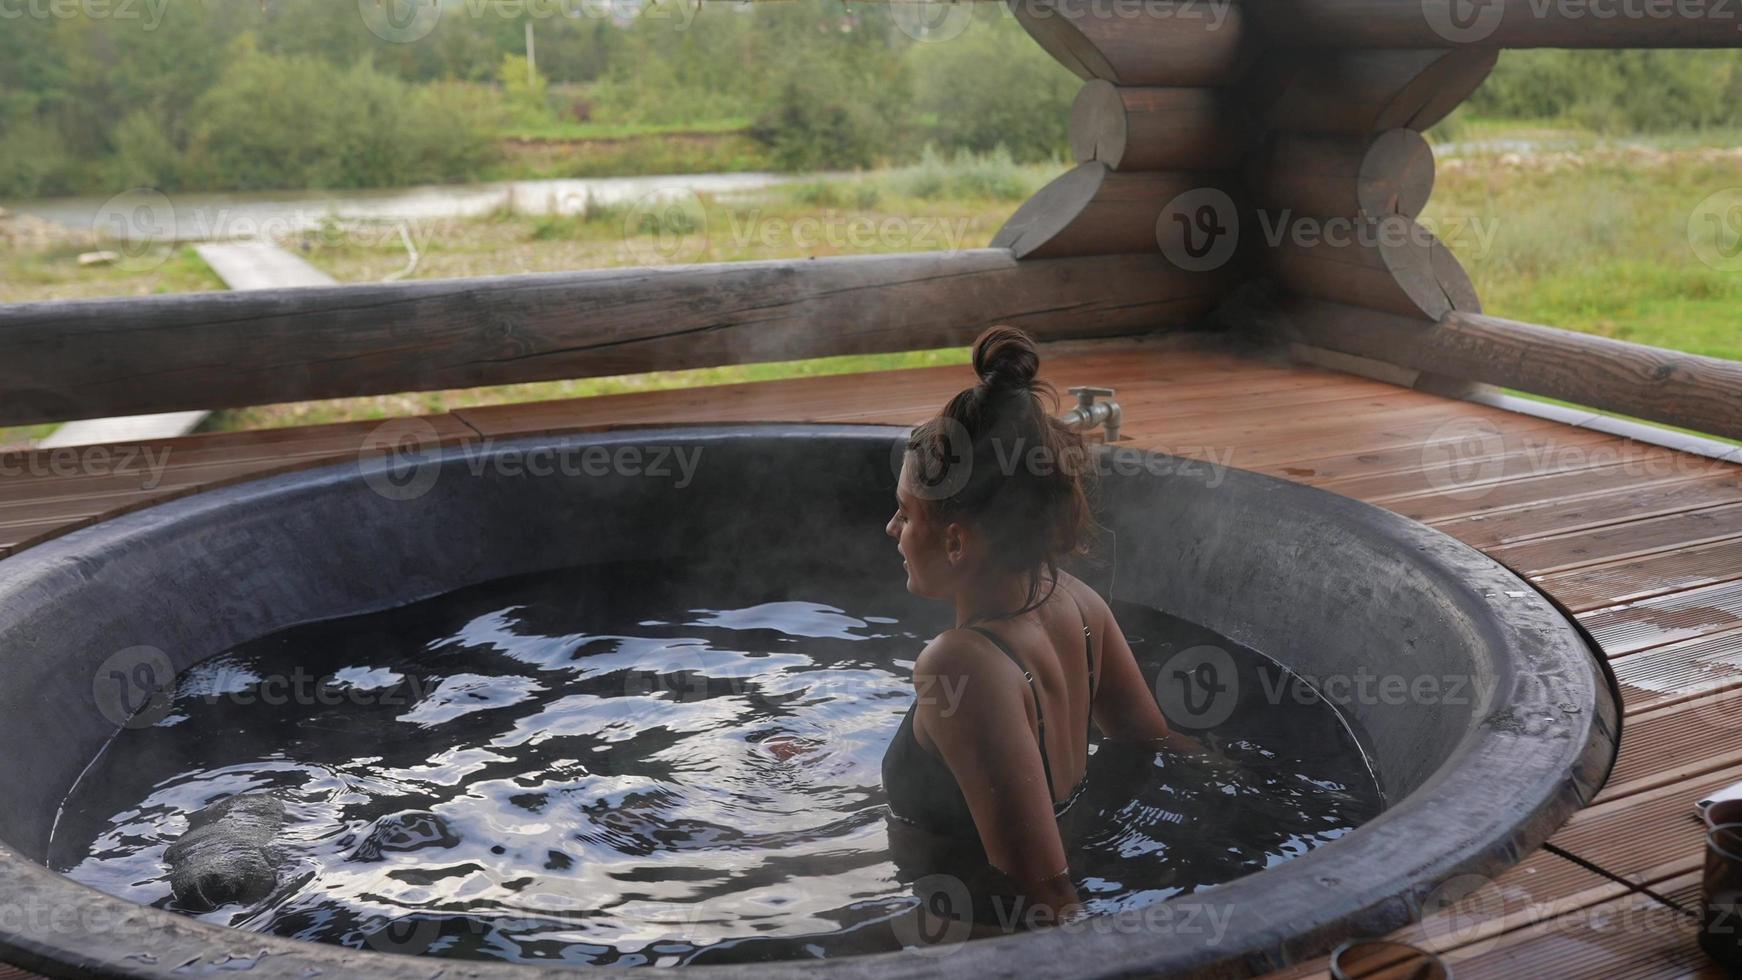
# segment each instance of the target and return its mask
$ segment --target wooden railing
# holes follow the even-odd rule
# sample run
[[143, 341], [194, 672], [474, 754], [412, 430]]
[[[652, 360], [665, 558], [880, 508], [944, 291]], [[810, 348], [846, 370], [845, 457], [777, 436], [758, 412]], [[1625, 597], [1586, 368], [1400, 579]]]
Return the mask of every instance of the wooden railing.
[[1221, 276], [1181, 271], [1158, 254], [1019, 262], [1004, 248], [964, 251], [589, 271], [553, 274], [0, 306], [0, 425], [578, 378], [741, 363], [966, 345], [986, 324], [1013, 323], [1046, 340], [1135, 334], [1194, 322], [1208, 315], [1225, 289]]
[[[1018, 209], [987, 250], [565, 273], [548, 275], [0, 306], [0, 425], [491, 385], [965, 344], [988, 323], [1014, 323], [1047, 340], [1140, 333], [1204, 320], [1242, 279], [1261, 274], [1290, 292], [1261, 319], [1299, 342], [1462, 380], [1497, 384], [1730, 438], [1742, 438], [1742, 365], [1486, 317], [1457, 259], [1416, 221], [1432, 190], [1432, 156], [1420, 134], [1477, 88], [1504, 47], [1742, 47], [1742, 12], [1716, 0], [1612, 0], [1272, 0], [1165, 6], [1104, 0], [1009, 0], [1014, 15], [1042, 48], [1086, 81], [1069, 121], [1075, 167]], [[1262, 212], [1325, 222], [1382, 222], [1411, 234], [1339, 248], [1230, 232]]]
[[1291, 296], [1257, 315], [1255, 325], [1276, 338], [1379, 361], [1451, 379], [1506, 387], [1593, 408], [1732, 439], [1742, 439], [1742, 362], [1702, 356], [1478, 314], [1452, 312], [1433, 323], [1372, 310]]

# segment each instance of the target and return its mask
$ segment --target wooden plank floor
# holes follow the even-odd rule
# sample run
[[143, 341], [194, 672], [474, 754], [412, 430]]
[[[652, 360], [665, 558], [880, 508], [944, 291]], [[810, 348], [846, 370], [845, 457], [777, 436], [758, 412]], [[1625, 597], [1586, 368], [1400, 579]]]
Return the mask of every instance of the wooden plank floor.
[[[1457, 906], [1399, 934], [1448, 954], [1459, 977], [1669, 977], [1715, 975], [1693, 943], [1702, 835], [1690, 805], [1699, 792], [1742, 779], [1742, 467], [1186, 338], [1075, 343], [1046, 351], [1043, 374], [1060, 387], [1089, 384], [1117, 387], [1132, 445], [1276, 475], [1375, 503], [1443, 530], [1491, 554], [1557, 597], [1594, 634], [1623, 684], [1624, 740], [1615, 772], [1595, 805], [1576, 815], [1551, 841], [1564, 855], [1540, 850]], [[219, 435], [95, 449], [0, 454], [0, 556], [127, 509], [274, 471], [355, 458], [377, 422]], [[971, 379], [966, 367], [951, 367], [746, 384], [462, 410], [426, 419], [431, 437], [458, 442], [631, 424], [744, 421], [918, 422]], [[1317, 976], [1323, 964], [1305, 964], [1292, 975]]]

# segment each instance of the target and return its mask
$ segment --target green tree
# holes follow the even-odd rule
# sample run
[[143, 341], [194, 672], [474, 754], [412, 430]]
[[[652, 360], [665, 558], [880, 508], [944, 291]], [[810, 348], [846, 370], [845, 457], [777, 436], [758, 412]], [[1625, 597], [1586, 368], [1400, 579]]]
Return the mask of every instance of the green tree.
[[1742, 124], [1742, 101], [1735, 97], [1742, 88], [1742, 52], [1647, 50], [1587, 51], [1532, 50], [1504, 52], [1494, 71], [1470, 99], [1471, 112], [1498, 118], [1566, 120], [1609, 133], [1644, 132]]
[[751, 133], [769, 147], [781, 168], [798, 171], [866, 167], [883, 160], [905, 158], [919, 148], [910, 121], [912, 94], [907, 65], [899, 50], [906, 39], [895, 30], [887, 8], [848, 11], [834, 0], [779, 6], [758, 14], [757, 53], [762, 71], [773, 70], [772, 97], [759, 114]]
[[551, 116], [548, 100], [548, 83], [542, 74], [533, 69], [528, 59], [524, 55], [506, 54], [501, 58], [496, 78], [503, 91], [505, 105], [511, 117], [519, 124], [534, 125], [548, 120]]
[[983, 154], [1003, 145], [1018, 162], [1048, 160], [1068, 153], [1067, 126], [1069, 110], [1082, 81], [1043, 51], [1001, 7], [990, 5], [977, 13], [960, 35], [942, 42], [915, 44], [910, 53], [915, 75], [916, 108], [932, 121], [937, 141], [946, 146]]
[[156, 113], [142, 109], [129, 114], [117, 124], [111, 138], [115, 148], [114, 185], [127, 187], [148, 186], [163, 189], [173, 189], [183, 186], [185, 163], [182, 151], [173, 138], [168, 127]]
[[466, 176], [479, 163], [492, 139], [494, 122], [488, 103], [455, 86], [423, 91], [378, 71], [367, 60], [341, 71], [310, 55], [280, 56], [245, 50], [199, 103], [200, 125], [191, 155], [208, 186], [241, 189], [294, 187], [329, 188], [401, 185]]

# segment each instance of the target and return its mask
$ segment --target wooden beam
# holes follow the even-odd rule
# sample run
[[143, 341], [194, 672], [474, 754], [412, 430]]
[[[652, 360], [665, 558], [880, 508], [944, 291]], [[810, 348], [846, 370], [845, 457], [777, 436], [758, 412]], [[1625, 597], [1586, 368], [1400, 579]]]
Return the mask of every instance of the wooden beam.
[[1266, 60], [1244, 87], [1253, 113], [1267, 129], [1357, 135], [1368, 135], [1397, 127], [1423, 131], [1444, 118], [1479, 86], [1497, 62], [1498, 52], [1492, 49], [1289, 51]]
[[[1310, 297], [1432, 322], [1453, 311], [1480, 312], [1479, 298], [1463, 269], [1443, 243], [1416, 222], [1396, 215], [1378, 220], [1330, 219], [1281, 228], [1277, 244], [1266, 251], [1267, 262], [1276, 279], [1291, 291]], [[1269, 222], [1276, 216], [1264, 215], [1260, 219]]]
[[1030, 35], [1059, 62], [1085, 80], [1100, 79], [1124, 86], [1232, 86], [1241, 80], [1255, 52], [1257, 37], [1250, 29], [1244, 4], [1231, 2], [1134, 2], [1130, 0], [1008, 0], [1008, 6]]
[[1247, 182], [1258, 205], [1268, 209], [1321, 217], [1367, 215], [1417, 217], [1428, 201], [1434, 182], [1434, 160], [1431, 148], [1417, 131], [1392, 128], [1372, 137], [1349, 137], [1279, 132], [1261, 152], [1253, 155]]
[[847, 354], [923, 349], [966, 344], [986, 325], [1007, 321], [1048, 340], [1132, 334], [1195, 321], [1214, 305], [1221, 291], [1217, 279], [1180, 271], [1159, 254], [1020, 263], [1003, 248], [963, 251], [588, 271], [553, 274], [0, 306], [0, 425], [514, 383]]
[[1466, 45], [1502, 48], [1663, 48], [1742, 47], [1742, 13], [1728, 0], [1335, 0], [1270, 0], [1251, 6], [1250, 17], [1276, 46], [1430, 48]]
[[1241, 104], [1227, 90], [1177, 87], [1122, 87], [1097, 79], [1086, 82], [1073, 103], [1069, 123], [1070, 145], [1076, 162], [1099, 161], [1115, 171], [1219, 170], [1235, 166], [1251, 141], [1252, 131]]
[[[1048, 184], [1018, 208], [994, 237], [992, 245], [1011, 249], [1019, 259], [1157, 252], [1159, 248], [1156, 224], [1168, 202], [1190, 191], [1216, 187], [1221, 181], [1217, 176], [1182, 173], [1113, 173], [1104, 163], [1083, 163]], [[1169, 224], [1167, 234], [1178, 234], [1177, 227]]]
[[1454, 312], [1430, 324], [1377, 311], [1289, 296], [1258, 317], [1255, 326], [1289, 340], [1467, 381], [1498, 385], [1606, 411], [1732, 439], [1742, 439], [1742, 362], [1723, 360], [1482, 315]]

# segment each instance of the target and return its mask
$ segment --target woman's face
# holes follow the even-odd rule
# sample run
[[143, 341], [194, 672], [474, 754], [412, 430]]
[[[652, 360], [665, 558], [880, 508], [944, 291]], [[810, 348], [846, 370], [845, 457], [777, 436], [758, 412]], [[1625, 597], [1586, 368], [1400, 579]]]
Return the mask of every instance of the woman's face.
[[896, 540], [907, 573], [906, 588], [916, 596], [941, 599], [954, 595], [960, 576], [962, 545], [959, 525], [940, 524], [930, 517], [931, 508], [912, 492], [914, 473], [914, 456], [910, 453], [905, 457], [897, 488], [897, 510], [886, 526], [886, 533]]

